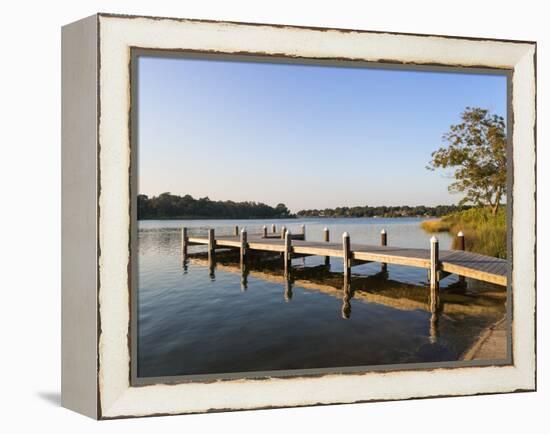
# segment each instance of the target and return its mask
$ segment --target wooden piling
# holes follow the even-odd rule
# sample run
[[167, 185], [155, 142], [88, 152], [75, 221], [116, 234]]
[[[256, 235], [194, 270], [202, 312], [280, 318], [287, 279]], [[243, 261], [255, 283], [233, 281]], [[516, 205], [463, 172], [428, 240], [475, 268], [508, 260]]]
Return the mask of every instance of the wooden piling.
[[276, 234], [274, 233], [276, 233], [276, 225], [274, 224], [273, 223], [271, 227], [272, 229], [272, 233]]
[[[330, 240], [330, 233], [328, 228], [326, 226], [323, 231], [324, 233], [324, 240], [325, 242], [329, 242]], [[325, 266], [329, 267], [330, 265], [330, 256], [325, 256], [325, 258], [324, 263], [325, 261]]]
[[267, 227], [265, 224], [262, 229], [262, 236], [263, 238], [267, 238]]
[[438, 240], [434, 235], [430, 240], [430, 289], [437, 292], [439, 289], [439, 244]]
[[464, 251], [465, 249], [465, 240], [464, 233], [461, 231], [457, 233], [456, 238], [456, 250], [459, 250]]
[[305, 224], [302, 224], [301, 227], [301, 232], [303, 236], [304, 241], [306, 238], [306, 229]]
[[287, 230], [285, 226], [282, 226], [281, 231], [281, 239], [285, 239], [286, 234]]
[[[385, 229], [382, 229], [380, 233], [380, 245], [383, 246], [387, 246], [387, 233]], [[386, 273], [387, 271], [387, 265], [386, 263], [382, 263], [381, 266], [381, 272]]]
[[240, 263], [242, 268], [244, 267], [247, 259], [248, 250], [247, 233], [246, 229], [244, 227], [241, 231], [240, 236]]
[[285, 232], [285, 236], [284, 241], [285, 239], [284, 248], [284, 264], [285, 276], [289, 276], [291, 265], [291, 254], [292, 250], [291, 239], [291, 234], [288, 230]]
[[234, 236], [238, 237], [239, 235], [239, 226], [235, 225], [234, 228]]
[[[464, 251], [465, 249], [465, 240], [464, 233], [461, 231], [457, 233], [455, 245], [456, 245], [456, 250], [459, 250]], [[465, 277], [461, 275], [459, 275], [459, 281], [461, 284], [465, 284]]]
[[342, 237], [343, 245], [343, 256], [344, 274], [344, 278], [349, 278], [351, 275], [351, 251], [350, 236], [348, 232], [344, 232]]

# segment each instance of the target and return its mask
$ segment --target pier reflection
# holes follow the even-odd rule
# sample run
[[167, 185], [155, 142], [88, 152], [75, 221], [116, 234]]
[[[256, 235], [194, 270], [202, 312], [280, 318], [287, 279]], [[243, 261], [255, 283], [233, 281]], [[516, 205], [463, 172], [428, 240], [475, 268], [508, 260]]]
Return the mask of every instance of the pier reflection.
[[439, 319], [441, 307], [439, 291], [434, 289], [430, 289], [429, 299], [430, 319], [429, 337], [431, 344], [436, 343], [439, 335]]
[[387, 267], [382, 268], [379, 272], [368, 275], [351, 274], [346, 276], [341, 272], [331, 270], [323, 261], [317, 266], [307, 266], [300, 260], [299, 265], [288, 267], [286, 271], [279, 253], [257, 255], [248, 255], [244, 258], [229, 250], [215, 256], [202, 253], [188, 255], [188, 260], [198, 264], [207, 265], [213, 280], [216, 268], [226, 272], [239, 273], [241, 277], [241, 290], [246, 292], [249, 282], [249, 276], [280, 284], [283, 289], [284, 300], [289, 301], [293, 298], [293, 289], [296, 285], [309, 290], [319, 291], [341, 299], [340, 317], [344, 319], [352, 319], [352, 299], [357, 303], [375, 303], [402, 310], [418, 310], [427, 312], [426, 327], [429, 343], [436, 344], [440, 336], [440, 321], [441, 315], [491, 316], [504, 314], [505, 308], [503, 301], [505, 291], [497, 292], [493, 289], [486, 292], [470, 293], [460, 282], [450, 285], [441, 291], [432, 289], [427, 285], [416, 285], [390, 280]]
[[208, 262], [209, 278], [213, 281], [215, 280], [216, 262], [216, 258], [215, 254], [209, 257]]
[[248, 288], [248, 278], [250, 271], [248, 266], [245, 262], [241, 262], [240, 266], [241, 270], [241, 291], [245, 292]]
[[345, 276], [344, 275], [342, 304], [341, 313], [343, 319], [349, 319], [351, 314], [351, 299], [353, 296], [353, 292], [351, 284], [351, 276]]
[[284, 297], [285, 301], [290, 301], [292, 298], [293, 294], [292, 290], [293, 284], [290, 274], [290, 273], [286, 276], [285, 282], [285, 286]]

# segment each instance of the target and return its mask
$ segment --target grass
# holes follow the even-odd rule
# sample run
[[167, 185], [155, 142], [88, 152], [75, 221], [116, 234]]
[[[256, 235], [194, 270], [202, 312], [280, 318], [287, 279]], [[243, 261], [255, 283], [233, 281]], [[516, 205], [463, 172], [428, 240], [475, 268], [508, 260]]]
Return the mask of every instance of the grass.
[[453, 213], [436, 220], [428, 220], [421, 223], [421, 227], [428, 232], [434, 233], [441, 232], [448, 232], [455, 236], [461, 230], [465, 236], [466, 250], [486, 255], [505, 259], [507, 257], [506, 226], [506, 209], [502, 205], [494, 217], [487, 208], [474, 208], [464, 211]]

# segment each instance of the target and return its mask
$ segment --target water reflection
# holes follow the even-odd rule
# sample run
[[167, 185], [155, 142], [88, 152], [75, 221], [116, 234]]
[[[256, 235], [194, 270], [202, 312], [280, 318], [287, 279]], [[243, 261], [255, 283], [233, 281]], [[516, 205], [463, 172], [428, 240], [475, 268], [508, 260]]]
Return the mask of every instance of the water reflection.
[[430, 317], [430, 325], [429, 334], [431, 343], [436, 343], [438, 338], [439, 330], [438, 326], [439, 324], [439, 318], [441, 307], [439, 291], [434, 289], [430, 289], [429, 299]]
[[351, 276], [344, 276], [343, 291], [342, 304], [341, 313], [343, 319], [349, 319], [351, 314], [351, 299], [353, 296], [353, 292], [351, 284]]
[[300, 266], [293, 265], [285, 270], [284, 261], [278, 253], [256, 252], [252, 255], [247, 255], [247, 260], [240, 260], [236, 251], [228, 250], [218, 254], [216, 262], [205, 253], [189, 254], [189, 260], [194, 263], [207, 265], [213, 278], [213, 270], [219, 268], [225, 272], [239, 273], [241, 277], [241, 289], [246, 290], [248, 286], [249, 276], [281, 284], [284, 289], [284, 297], [288, 302], [292, 297], [292, 288], [296, 283], [305, 288], [337, 296], [342, 300], [341, 317], [348, 320], [351, 316], [351, 299], [356, 297], [358, 301], [380, 303], [394, 308], [410, 310], [419, 309], [429, 313], [430, 342], [437, 342], [439, 317], [444, 312], [476, 315], [504, 313], [503, 297], [484, 297], [482, 293], [470, 294], [465, 286], [459, 282], [448, 285], [443, 292], [431, 288], [427, 285], [414, 285], [389, 279], [389, 273], [387, 268], [369, 275], [351, 274], [347, 276], [340, 271], [332, 271], [324, 265], [304, 266], [302, 258], [294, 259], [302, 262]]
[[241, 291], [246, 291], [248, 288], [248, 282], [249, 268], [246, 262], [245, 261], [241, 261], [240, 268], [241, 266]]
[[209, 277], [211, 281], [215, 281], [216, 275], [215, 277], [216, 267], [216, 263], [214, 258], [210, 258], [209, 260], [208, 269], [209, 273]]
[[293, 284], [290, 273], [288, 273], [285, 277], [285, 286], [284, 297], [285, 301], [289, 301], [292, 299], [293, 293], [292, 288]]

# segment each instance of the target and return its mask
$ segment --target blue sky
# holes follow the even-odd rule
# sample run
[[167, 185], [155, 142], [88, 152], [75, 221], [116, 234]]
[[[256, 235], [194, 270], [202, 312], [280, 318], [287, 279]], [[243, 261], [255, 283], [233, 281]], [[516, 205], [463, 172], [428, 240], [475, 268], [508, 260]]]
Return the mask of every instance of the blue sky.
[[502, 116], [506, 116], [506, 80], [505, 76], [300, 65], [175, 58], [140, 57], [138, 90], [139, 106], [138, 128], [139, 164], [139, 192], [151, 196], [166, 192], [197, 197], [209, 196], [212, 200], [259, 201], [274, 205], [283, 201], [291, 210], [360, 205], [431, 205], [456, 203], [461, 197], [448, 193], [447, 187], [452, 181], [448, 173], [427, 171], [426, 167], [432, 151], [442, 145], [441, 136], [455, 123], [466, 106], [483, 107]]

